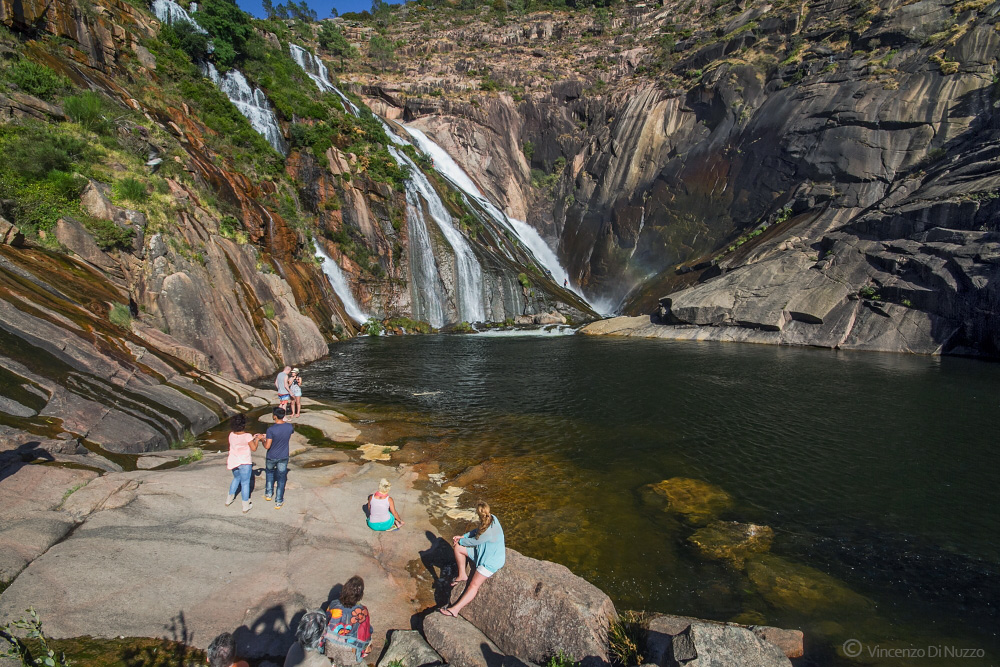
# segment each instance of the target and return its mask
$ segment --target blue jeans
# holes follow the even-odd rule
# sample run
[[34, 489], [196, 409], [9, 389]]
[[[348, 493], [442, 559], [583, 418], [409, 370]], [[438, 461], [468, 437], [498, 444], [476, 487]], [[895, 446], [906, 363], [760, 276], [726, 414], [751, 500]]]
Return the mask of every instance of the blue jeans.
[[244, 502], [250, 500], [252, 471], [252, 464], [244, 464], [232, 469], [233, 477], [229, 490], [229, 495], [235, 496], [238, 489], [241, 491], [241, 497]]
[[287, 478], [288, 458], [278, 459], [271, 459], [266, 459], [265, 472], [266, 479], [265, 486], [265, 496], [272, 496], [272, 489], [274, 492], [274, 499], [276, 504], [283, 504], [283, 496]]

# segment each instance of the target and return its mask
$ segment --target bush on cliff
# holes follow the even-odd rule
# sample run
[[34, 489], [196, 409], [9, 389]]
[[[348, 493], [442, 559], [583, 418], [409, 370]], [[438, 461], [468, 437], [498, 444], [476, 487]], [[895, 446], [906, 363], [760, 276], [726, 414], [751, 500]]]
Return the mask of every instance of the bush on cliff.
[[69, 88], [69, 81], [46, 66], [23, 58], [16, 61], [2, 71], [2, 79], [13, 84], [20, 90], [28, 94], [47, 100], [51, 100], [60, 92]]
[[63, 103], [64, 111], [68, 117], [86, 130], [99, 133], [107, 133], [112, 125], [105, 119], [105, 104], [103, 99], [97, 92], [87, 91], [81, 94], [67, 97]]

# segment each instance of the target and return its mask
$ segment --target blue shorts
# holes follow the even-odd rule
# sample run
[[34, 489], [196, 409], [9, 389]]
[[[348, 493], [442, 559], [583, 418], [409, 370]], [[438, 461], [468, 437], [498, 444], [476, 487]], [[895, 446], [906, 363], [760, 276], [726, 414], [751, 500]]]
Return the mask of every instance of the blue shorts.
[[278, 394], [278, 397], [279, 401], [286, 401], [290, 400], [290, 395], [288, 394]]

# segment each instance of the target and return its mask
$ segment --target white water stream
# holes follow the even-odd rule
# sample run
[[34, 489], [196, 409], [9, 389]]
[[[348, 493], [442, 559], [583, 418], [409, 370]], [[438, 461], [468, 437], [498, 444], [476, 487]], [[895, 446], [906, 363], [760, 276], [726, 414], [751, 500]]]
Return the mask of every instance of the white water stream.
[[231, 69], [224, 75], [220, 74], [212, 63], [207, 63], [202, 66], [202, 73], [215, 84], [250, 122], [251, 126], [259, 133], [280, 153], [286, 154], [285, 141], [276, 117], [265, 94], [261, 89], [251, 87], [245, 77], [239, 70]]
[[193, 18], [188, 11], [172, 0], [154, 0], [151, 7], [154, 14], [160, 22], [170, 25], [179, 22], [188, 22], [192, 24], [197, 32], [204, 34], [208, 34]]
[[406, 129], [418, 147], [433, 159], [435, 168], [469, 197], [473, 198], [502, 226], [511, 231], [528, 250], [538, 263], [550, 272], [554, 281], [561, 286], [566, 286], [580, 297], [587, 300], [580, 291], [568, 281], [568, 273], [559, 261], [555, 253], [536, 230], [525, 222], [509, 217], [488, 200], [468, 175], [446, 151], [418, 129], [407, 126]]
[[328, 279], [335, 292], [340, 299], [348, 315], [358, 323], [363, 324], [369, 319], [369, 315], [365, 313], [355, 299], [345, 275], [337, 263], [323, 251], [320, 245], [313, 240], [313, 244], [316, 250], [316, 256], [322, 260], [322, 270]]

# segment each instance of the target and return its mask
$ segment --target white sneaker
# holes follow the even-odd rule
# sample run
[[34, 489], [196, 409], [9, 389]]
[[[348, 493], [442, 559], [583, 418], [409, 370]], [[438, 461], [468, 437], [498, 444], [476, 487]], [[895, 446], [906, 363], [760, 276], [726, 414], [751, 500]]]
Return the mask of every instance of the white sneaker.
[[227, 507], [233, 503], [235, 499], [235, 495], [227, 495], [226, 499], [225, 504]]
[[245, 514], [249, 512], [252, 509], [253, 505], [252, 501], [243, 501], [243, 505], [242, 512]]

